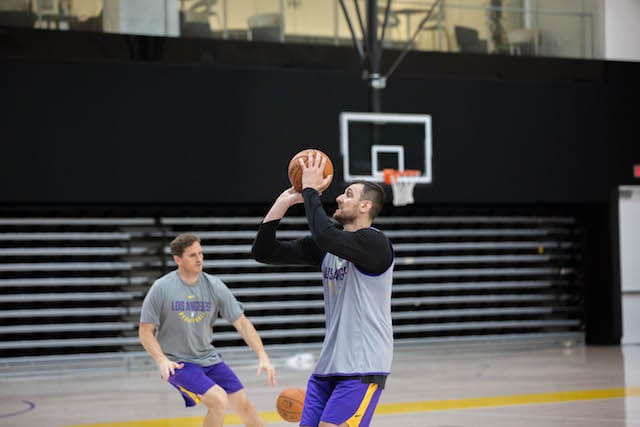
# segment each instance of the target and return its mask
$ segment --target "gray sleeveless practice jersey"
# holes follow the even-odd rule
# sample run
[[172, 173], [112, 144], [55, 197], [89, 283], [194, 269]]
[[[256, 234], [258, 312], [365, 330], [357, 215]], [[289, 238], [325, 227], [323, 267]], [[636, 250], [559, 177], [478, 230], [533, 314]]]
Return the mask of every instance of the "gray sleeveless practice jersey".
[[323, 280], [326, 322], [326, 334], [319, 360], [314, 373], [318, 375], [327, 375], [389, 374], [391, 366], [393, 349], [393, 334], [390, 310], [393, 264], [381, 275], [368, 275], [358, 270], [353, 263], [327, 252], [321, 264]]
[[140, 322], [157, 324], [157, 338], [163, 351], [169, 359], [176, 362], [185, 361], [207, 366], [219, 363], [221, 359], [216, 349], [211, 343], [213, 339], [213, 326], [216, 320], [220, 316], [232, 323], [243, 314], [243, 308], [224, 283], [219, 278], [201, 272], [196, 285], [188, 285], [181, 280], [177, 269], [160, 278], [152, 286], [143, 301]]

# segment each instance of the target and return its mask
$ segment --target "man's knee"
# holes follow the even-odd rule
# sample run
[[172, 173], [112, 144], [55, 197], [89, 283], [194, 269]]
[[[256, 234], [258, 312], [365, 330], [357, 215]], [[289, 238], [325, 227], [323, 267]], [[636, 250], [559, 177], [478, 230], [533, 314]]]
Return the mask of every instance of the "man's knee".
[[241, 414], [244, 413], [248, 413], [254, 411], [255, 409], [253, 405], [248, 398], [245, 391], [243, 389], [230, 395], [229, 396], [229, 401], [231, 405], [234, 412]]
[[227, 393], [219, 386], [215, 385], [206, 392], [201, 398], [202, 403], [210, 409], [216, 411], [225, 411], [227, 407], [229, 401]]

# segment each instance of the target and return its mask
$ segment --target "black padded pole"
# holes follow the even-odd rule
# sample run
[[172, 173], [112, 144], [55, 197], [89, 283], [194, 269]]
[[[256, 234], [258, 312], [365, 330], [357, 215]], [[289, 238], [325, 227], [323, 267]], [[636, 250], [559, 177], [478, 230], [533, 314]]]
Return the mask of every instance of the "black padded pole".
[[378, 39], [378, 7], [377, 0], [367, 0], [367, 36], [369, 59], [369, 66], [367, 72], [367, 78], [369, 83], [370, 99], [370, 108], [371, 112], [381, 112], [381, 91], [384, 85], [380, 85], [380, 71], [381, 45]]

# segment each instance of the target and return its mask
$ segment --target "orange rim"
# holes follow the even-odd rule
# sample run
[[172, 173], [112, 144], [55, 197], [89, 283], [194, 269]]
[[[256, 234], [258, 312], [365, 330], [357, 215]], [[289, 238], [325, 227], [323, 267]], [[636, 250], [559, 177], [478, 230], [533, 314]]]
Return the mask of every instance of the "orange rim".
[[421, 172], [418, 170], [413, 169], [409, 169], [402, 171], [397, 170], [392, 168], [384, 168], [383, 171], [383, 179], [385, 184], [390, 185], [398, 181], [398, 178], [403, 177], [412, 177], [419, 176]]

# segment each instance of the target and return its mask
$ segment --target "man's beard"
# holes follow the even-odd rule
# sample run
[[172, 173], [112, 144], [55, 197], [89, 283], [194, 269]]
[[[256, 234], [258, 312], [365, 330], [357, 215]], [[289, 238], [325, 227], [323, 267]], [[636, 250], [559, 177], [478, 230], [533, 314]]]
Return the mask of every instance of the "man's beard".
[[336, 210], [333, 215], [333, 219], [339, 222], [340, 224], [345, 225], [353, 222], [355, 218], [352, 216], [343, 215], [345, 214], [339, 210]]

